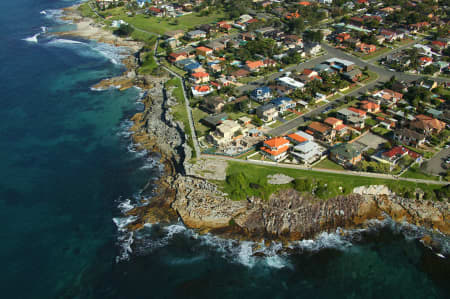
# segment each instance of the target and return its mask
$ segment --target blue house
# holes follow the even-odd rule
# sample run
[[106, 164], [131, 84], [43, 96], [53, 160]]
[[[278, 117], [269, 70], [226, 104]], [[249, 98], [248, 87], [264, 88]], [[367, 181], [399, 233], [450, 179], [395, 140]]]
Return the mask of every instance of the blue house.
[[250, 97], [255, 100], [259, 102], [263, 102], [272, 98], [272, 93], [270, 88], [266, 86], [261, 87], [257, 88], [251, 92]]
[[286, 97], [280, 97], [273, 99], [271, 102], [277, 109], [280, 112], [284, 112], [289, 109], [292, 109], [296, 107], [296, 102], [291, 99], [292, 98]]

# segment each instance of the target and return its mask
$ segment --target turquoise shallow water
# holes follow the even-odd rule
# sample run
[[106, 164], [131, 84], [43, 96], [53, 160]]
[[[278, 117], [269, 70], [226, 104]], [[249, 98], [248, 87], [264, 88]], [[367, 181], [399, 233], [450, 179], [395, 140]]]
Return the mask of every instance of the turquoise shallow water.
[[[101, 79], [118, 74], [124, 69], [112, 61], [118, 57], [117, 51], [107, 46], [79, 40], [75, 43], [40, 34], [37, 43], [23, 40], [41, 32], [41, 26], [61, 26], [48, 16], [55, 13], [54, 9], [69, 5], [71, 1], [32, 0], [0, 1], [0, 10], [7, 13], [0, 20], [4, 32], [0, 37], [0, 142], [0, 217], [3, 223], [0, 229], [0, 260], [2, 267], [0, 282], [2, 298], [289, 298], [446, 298], [449, 294], [448, 280], [450, 268], [448, 260], [439, 258], [415, 240], [387, 227], [371, 233], [365, 233], [351, 243], [344, 239], [325, 234], [315, 243], [302, 243], [288, 255], [274, 255], [275, 248], [265, 250], [269, 257], [257, 258], [249, 256], [251, 244], [201, 237], [179, 225], [166, 227], [152, 226], [133, 236], [132, 254], [128, 260], [116, 263], [116, 257], [123, 254], [121, 236], [112, 219], [120, 217], [119, 204], [140, 190], [148, 180], [159, 173], [143, 155], [128, 151], [129, 141], [123, 133], [126, 128], [126, 119], [136, 111], [139, 91], [134, 89], [123, 92], [113, 90], [94, 92], [89, 88]], [[39, 14], [46, 9], [47, 15]]]

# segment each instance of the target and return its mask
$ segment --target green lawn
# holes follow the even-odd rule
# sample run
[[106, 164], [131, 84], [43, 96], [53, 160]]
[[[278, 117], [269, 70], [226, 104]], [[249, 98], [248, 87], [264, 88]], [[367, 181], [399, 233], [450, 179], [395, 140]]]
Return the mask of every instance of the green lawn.
[[423, 173], [417, 165], [415, 165], [411, 167], [400, 177], [419, 179], [430, 180], [434, 180], [438, 181], [439, 179], [439, 177], [438, 176], [434, 176]]
[[360, 57], [364, 60], [369, 60], [377, 57], [390, 51], [392, 49], [385, 47], [377, 49], [375, 52], [369, 54], [365, 54]]
[[98, 18], [98, 17], [92, 10], [88, 4], [88, 2], [86, 2], [79, 5], [78, 9], [83, 17]]
[[197, 108], [193, 108], [192, 110], [192, 114], [194, 122], [195, 129], [198, 137], [204, 136], [207, 134], [210, 129], [210, 128], [200, 123], [200, 120], [208, 116], [209, 114]]
[[126, 16], [126, 8], [120, 7], [101, 12], [104, 17], [112, 16], [112, 19], [121, 19], [138, 28], [152, 33], [163, 34], [168, 31], [177, 30], [179, 29], [186, 30], [193, 28], [198, 25], [207, 24], [218, 21], [224, 18], [224, 14], [222, 12], [218, 13], [212, 13], [207, 16], [199, 16], [199, 13], [194, 13], [175, 18], [176, 19], [162, 18], [140, 14], [133, 17]]
[[377, 123], [374, 119], [370, 118], [367, 118], [365, 121], [365, 125], [369, 126], [370, 127], [371, 127], [377, 124]]
[[387, 129], [382, 127], [376, 127], [371, 129], [372, 131], [373, 132], [379, 135], [384, 136], [390, 133], [391, 132]]
[[276, 121], [272, 124], [268, 126], [271, 128], [275, 128], [283, 124], [283, 123], [277, 120], [278, 121]]
[[145, 56], [142, 64], [139, 68], [138, 70], [139, 74], [152, 74], [152, 73], [158, 66], [153, 56], [153, 52], [148, 52]]
[[368, 76], [359, 82], [364, 83], [366, 84], [375, 80], [378, 78], [378, 74], [369, 70], [367, 71], [368, 75]]
[[342, 165], [337, 164], [329, 159], [327, 158], [318, 163], [319, 164], [314, 165], [315, 168], [322, 168], [336, 170], [344, 170], [344, 167], [340, 166]]
[[[341, 174], [335, 174], [312, 171], [248, 164], [244, 164], [240, 162], [228, 162], [227, 177], [226, 181], [219, 184], [223, 189], [234, 200], [243, 200], [252, 195], [267, 199], [273, 193], [279, 190], [287, 188], [294, 188], [302, 192], [311, 192], [313, 189], [319, 198], [326, 199], [339, 195], [351, 193], [354, 187], [381, 184], [387, 185], [392, 190], [398, 194], [410, 197], [415, 188], [420, 188], [428, 194], [428, 198], [436, 199], [436, 195], [433, 191], [442, 187], [438, 185], [419, 184], [411, 182], [374, 178], [354, 176]], [[293, 183], [284, 185], [275, 186], [267, 184], [267, 174], [284, 174], [296, 179]]]

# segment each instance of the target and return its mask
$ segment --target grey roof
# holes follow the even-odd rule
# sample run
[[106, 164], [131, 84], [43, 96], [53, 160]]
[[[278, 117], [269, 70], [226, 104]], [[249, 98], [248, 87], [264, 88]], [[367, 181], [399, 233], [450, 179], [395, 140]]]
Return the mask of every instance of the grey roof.
[[330, 152], [347, 160], [350, 160], [354, 158], [359, 156], [362, 152], [357, 147], [352, 144], [348, 143], [342, 143], [337, 145], [330, 149]]
[[263, 112], [267, 111], [271, 109], [275, 109], [275, 105], [271, 104], [273, 103], [269, 103], [258, 107], [257, 110], [257, 111], [262, 112]]

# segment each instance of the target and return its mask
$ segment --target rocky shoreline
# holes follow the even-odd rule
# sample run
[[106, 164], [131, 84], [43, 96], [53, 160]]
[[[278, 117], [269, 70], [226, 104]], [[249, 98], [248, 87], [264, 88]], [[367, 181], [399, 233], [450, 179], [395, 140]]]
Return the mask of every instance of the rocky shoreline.
[[[423, 201], [421, 192], [415, 192], [416, 199], [407, 199], [399, 197], [384, 186], [372, 186], [355, 188], [352, 194], [333, 198], [326, 201], [315, 198], [309, 194], [300, 193], [292, 189], [284, 190], [274, 194], [266, 201], [256, 198], [249, 198], [238, 201], [231, 201], [211, 180], [225, 180], [226, 163], [214, 160], [215, 165], [199, 158], [196, 164], [190, 164], [192, 150], [187, 144], [182, 123], [174, 120], [170, 108], [178, 103], [169, 90], [164, 89], [164, 83], [169, 79], [166, 74], [158, 78], [137, 75], [138, 60], [139, 54], [134, 54], [124, 60], [127, 70], [121, 77], [104, 80], [93, 88], [101, 89], [113, 86], [123, 88], [138, 86], [147, 91], [147, 95], [143, 100], [145, 107], [143, 112], [136, 113], [132, 118], [134, 124], [130, 130], [133, 132], [132, 139], [138, 148], [160, 153], [166, 171], [158, 182], [157, 195], [153, 197], [147, 206], [137, 207], [127, 212], [127, 216], [137, 216], [137, 220], [128, 226], [129, 231], [142, 228], [145, 223], [171, 223], [180, 218], [187, 227], [197, 229], [202, 232], [209, 232], [229, 238], [257, 240], [280, 240], [286, 242], [293, 240], [310, 239], [325, 231], [334, 233], [339, 228], [349, 229], [366, 227], [368, 220], [390, 218], [398, 222], [406, 222], [429, 229], [430, 231], [446, 235], [450, 234], [450, 219], [448, 198], [440, 202]], [[65, 10], [66, 18], [78, 24], [78, 30], [64, 34], [79, 36], [130, 48], [135, 53], [139, 53], [140, 49], [135, 41], [106, 38], [111, 33], [87, 18], [81, 17], [73, 7]], [[433, 244], [433, 237], [423, 239], [428, 244]], [[87, 30], [85, 26], [97, 28]]]

